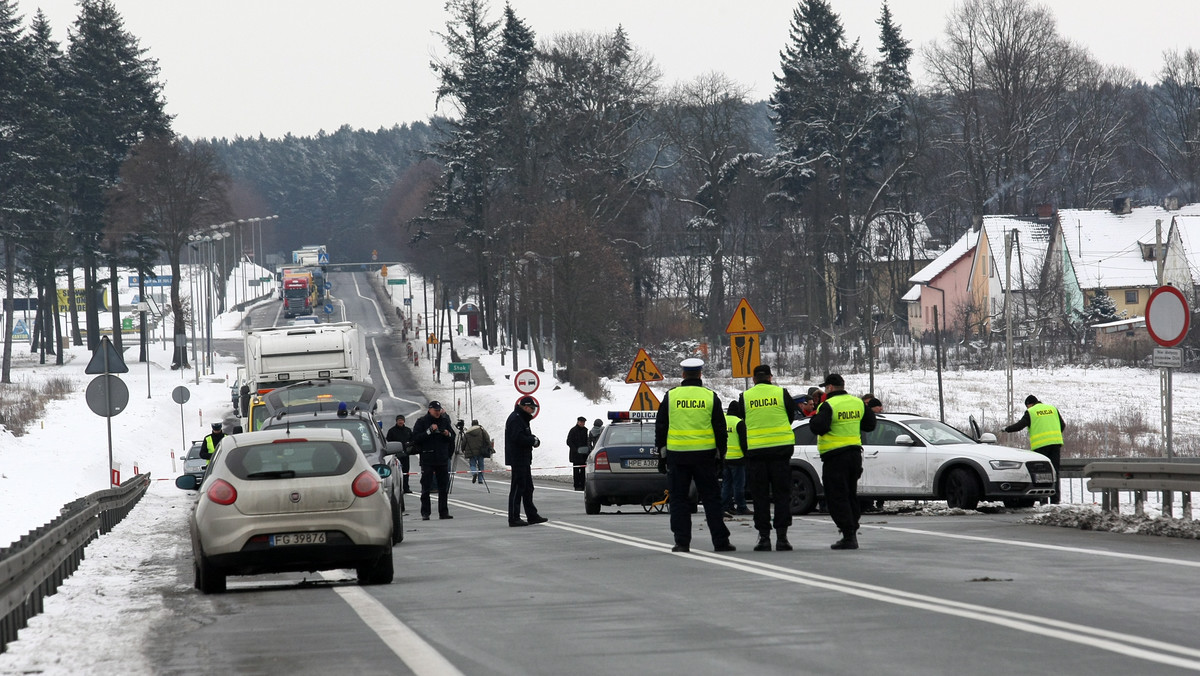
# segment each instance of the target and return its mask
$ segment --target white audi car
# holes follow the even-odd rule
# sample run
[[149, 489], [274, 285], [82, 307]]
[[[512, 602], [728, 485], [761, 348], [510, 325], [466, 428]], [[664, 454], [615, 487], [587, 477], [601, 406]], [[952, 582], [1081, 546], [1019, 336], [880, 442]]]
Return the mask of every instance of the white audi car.
[[186, 474], [175, 479], [177, 487], [187, 490], [203, 488], [190, 520], [196, 587], [206, 594], [226, 591], [226, 576], [354, 568], [360, 584], [387, 584], [393, 580], [392, 540], [393, 518], [382, 480], [391, 472], [385, 464], [371, 465], [347, 430], [322, 428], [281, 428], [230, 435], [222, 441], [201, 487], [195, 476]]
[[[1030, 507], [1039, 499], [1047, 499], [1055, 493], [1057, 480], [1051, 463], [1045, 456], [1026, 450], [996, 445], [994, 434], [985, 433], [976, 441], [953, 427], [932, 419], [905, 413], [878, 413], [876, 429], [863, 435], [864, 461], [857, 494], [863, 500], [946, 500], [949, 507], [974, 510], [981, 501], [1002, 501], [1008, 507]], [[805, 419], [794, 425], [796, 443], [791, 461], [793, 483], [792, 514], [804, 514], [812, 511], [823, 496], [820, 461], [815, 438]]]

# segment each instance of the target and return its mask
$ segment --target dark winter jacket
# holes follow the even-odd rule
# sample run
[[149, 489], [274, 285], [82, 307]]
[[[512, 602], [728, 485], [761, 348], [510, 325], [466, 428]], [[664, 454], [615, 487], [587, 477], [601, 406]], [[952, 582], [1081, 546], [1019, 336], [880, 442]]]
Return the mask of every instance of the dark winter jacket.
[[531, 414], [526, 412], [519, 407], [514, 407], [514, 410], [506, 420], [504, 448], [505, 452], [505, 464], [511, 467], [523, 466], [528, 467], [532, 465], [532, 449], [541, 443], [537, 437], [533, 435], [530, 428]]
[[452, 422], [449, 415], [444, 412], [438, 419], [428, 413], [417, 420], [413, 427], [411, 444], [420, 455], [420, 467], [448, 465], [453, 454], [455, 443], [455, 434]]
[[603, 425], [594, 423], [588, 432], [588, 441], [589, 449], [593, 449], [603, 430]]
[[406, 426], [393, 425], [386, 433], [386, 440], [390, 442], [400, 442], [404, 444], [406, 454], [409, 450], [409, 446], [412, 436], [412, 429]]
[[569, 450], [569, 456], [568, 460], [573, 464], [581, 464], [586, 461], [589, 449], [588, 436], [588, 428], [575, 425], [571, 427], [567, 436], [566, 443]]

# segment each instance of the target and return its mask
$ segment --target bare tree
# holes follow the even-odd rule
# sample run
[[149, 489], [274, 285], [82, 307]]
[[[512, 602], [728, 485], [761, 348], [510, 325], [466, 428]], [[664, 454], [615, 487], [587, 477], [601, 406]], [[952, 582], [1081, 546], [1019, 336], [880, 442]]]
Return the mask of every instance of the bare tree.
[[1155, 90], [1159, 105], [1155, 107], [1156, 124], [1150, 126], [1154, 144], [1144, 148], [1172, 181], [1184, 201], [1190, 202], [1200, 197], [1200, 51], [1190, 48], [1182, 53], [1172, 50], [1165, 53], [1160, 85]]
[[[176, 330], [184, 326], [184, 308], [179, 295], [181, 251], [188, 242], [187, 237], [207, 225], [224, 220], [229, 216], [227, 197], [228, 178], [222, 171], [211, 147], [204, 143], [188, 145], [174, 138], [163, 136], [152, 136], [136, 146], [121, 170], [122, 181], [114, 196], [111, 218], [114, 223], [123, 223], [130, 231], [139, 233], [154, 243], [168, 257], [172, 276], [170, 294]], [[188, 368], [186, 346], [177, 346], [172, 361], [172, 369]]]

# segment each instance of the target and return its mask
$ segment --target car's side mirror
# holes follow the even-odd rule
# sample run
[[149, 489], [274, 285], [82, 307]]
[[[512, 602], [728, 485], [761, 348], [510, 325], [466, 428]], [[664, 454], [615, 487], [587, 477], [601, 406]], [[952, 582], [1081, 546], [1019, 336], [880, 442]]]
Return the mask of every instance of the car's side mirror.
[[993, 444], [997, 443], [997, 438], [995, 434], [990, 432], [982, 434], [978, 440], [980, 442], [978, 443]]
[[911, 446], [915, 445], [915, 441], [910, 435], [906, 434], [901, 434], [896, 437], [895, 441], [895, 445], [902, 446]]
[[392, 472], [391, 468], [386, 465], [382, 464], [374, 464], [373, 467], [381, 478], [385, 479], [391, 476]]
[[386, 442], [384, 455], [397, 455], [401, 456], [405, 455], [405, 445], [403, 442], [395, 441]]
[[175, 483], [176, 487], [183, 490], [197, 490], [199, 483], [197, 479], [194, 475], [186, 474], [176, 478]]

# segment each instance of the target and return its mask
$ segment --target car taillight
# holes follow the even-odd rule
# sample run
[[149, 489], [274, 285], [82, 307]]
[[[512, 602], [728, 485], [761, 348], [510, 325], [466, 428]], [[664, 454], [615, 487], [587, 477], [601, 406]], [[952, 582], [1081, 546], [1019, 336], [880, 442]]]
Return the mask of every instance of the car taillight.
[[352, 484], [352, 490], [357, 497], [366, 497], [375, 493], [380, 488], [380, 482], [376, 473], [374, 470], [363, 470], [354, 480]]
[[237, 491], [231, 484], [222, 479], [218, 479], [208, 488], [206, 493], [209, 499], [218, 504], [223, 505], [229, 505], [234, 503], [237, 498]]
[[606, 451], [601, 451], [595, 454], [594, 465], [596, 470], [610, 470], [610, 467]]

